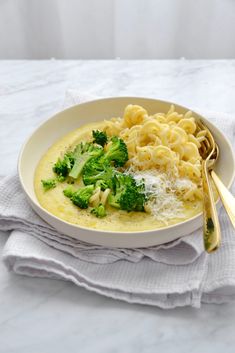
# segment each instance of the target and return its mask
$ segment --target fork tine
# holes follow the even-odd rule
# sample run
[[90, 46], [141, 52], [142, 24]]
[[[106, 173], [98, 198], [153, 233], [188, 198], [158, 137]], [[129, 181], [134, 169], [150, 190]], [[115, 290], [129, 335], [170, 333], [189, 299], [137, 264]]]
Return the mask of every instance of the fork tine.
[[205, 137], [205, 139], [201, 142], [204, 142], [207, 148], [210, 148], [211, 146], [211, 144], [207, 137]]
[[200, 118], [197, 122], [200, 127], [204, 130], [209, 130], [207, 126], [205, 124]]
[[197, 126], [202, 130], [206, 130], [206, 128], [200, 119], [197, 119], [196, 122]]
[[200, 130], [199, 131], [205, 130], [207, 134], [206, 133], [205, 140], [203, 141], [207, 140], [209, 144], [215, 145], [215, 142], [213, 137], [208, 127], [199, 119], [196, 122], [198, 127], [199, 127]]
[[201, 140], [201, 145], [204, 145], [204, 148], [207, 150], [212, 150], [214, 149], [213, 145], [210, 140], [209, 140], [206, 136], [202, 142]]
[[206, 159], [210, 159], [215, 150], [216, 146], [214, 138], [209, 129], [199, 118], [196, 122], [197, 123], [197, 127], [199, 131], [205, 130], [206, 131], [206, 135], [204, 137], [202, 141], [200, 141], [201, 145], [201, 154], [205, 156], [207, 156]]
[[204, 145], [201, 145], [199, 152], [203, 159], [205, 159], [207, 155], [207, 150]]

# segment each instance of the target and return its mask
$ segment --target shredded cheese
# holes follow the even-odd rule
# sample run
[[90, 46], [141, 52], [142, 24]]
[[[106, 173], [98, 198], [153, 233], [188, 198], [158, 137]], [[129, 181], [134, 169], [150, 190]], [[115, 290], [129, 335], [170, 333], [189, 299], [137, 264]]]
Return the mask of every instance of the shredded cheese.
[[181, 194], [186, 191], [191, 189], [195, 185], [192, 181], [186, 178], [178, 179], [173, 179], [169, 177], [166, 173], [160, 173], [154, 170], [148, 170], [146, 171], [141, 171], [135, 172], [131, 171], [132, 174], [137, 183], [141, 183], [144, 179], [145, 187], [145, 191], [149, 198], [149, 199], [145, 206], [145, 211], [153, 215], [155, 219], [162, 222], [167, 225], [171, 219], [178, 218], [184, 218], [184, 204], [180, 197]]

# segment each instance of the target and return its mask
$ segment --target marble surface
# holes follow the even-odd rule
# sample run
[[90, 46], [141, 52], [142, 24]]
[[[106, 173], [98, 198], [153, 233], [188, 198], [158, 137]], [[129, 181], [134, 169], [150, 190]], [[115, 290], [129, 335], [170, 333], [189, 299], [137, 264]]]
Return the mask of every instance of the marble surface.
[[[0, 353], [64, 352], [103, 353], [173, 352], [234, 352], [235, 304], [217, 305], [203, 305], [201, 309], [182, 308], [166, 311], [157, 308], [140, 305], [132, 305], [106, 298], [77, 287], [70, 283], [53, 280], [29, 278], [8, 273], [0, 261]], [[183, 60], [173, 61], [52, 61], [0, 61], [0, 161], [0, 177], [16, 169], [17, 156], [24, 140], [37, 125], [62, 108], [66, 89], [76, 89], [81, 92], [102, 96], [131, 95], [153, 97], [170, 100], [189, 107], [230, 113], [234, 114], [235, 90], [235, 61], [189, 61]], [[4, 245], [8, 234], [0, 232], [0, 250]]]

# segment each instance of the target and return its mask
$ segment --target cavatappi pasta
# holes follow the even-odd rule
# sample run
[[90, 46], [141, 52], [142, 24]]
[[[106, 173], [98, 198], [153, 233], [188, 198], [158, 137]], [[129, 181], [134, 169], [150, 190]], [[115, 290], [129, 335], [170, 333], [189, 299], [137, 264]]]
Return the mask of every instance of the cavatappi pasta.
[[97, 187], [94, 192], [89, 201], [94, 208], [100, 204], [105, 205], [107, 201], [108, 196], [110, 192], [110, 190], [109, 188], [103, 191], [102, 191], [100, 187]]
[[105, 121], [105, 130], [108, 135], [116, 135], [121, 137], [125, 142], [128, 148], [129, 158], [128, 164], [131, 168], [142, 171], [154, 169], [167, 174], [170, 178], [178, 179], [181, 178], [186, 178], [191, 181], [190, 188], [181, 189], [182, 196], [184, 200], [192, 200], [196, 198], [202, 199], [201, 172], [201, 158], [199, 151], [201, 144], [205, 137], [206, 131], [197, 132], [197, 125], [191, 111], [189, 111], [185, 114], [180, 114], [175, 111], [173, 104], [170, 109], [166, 114], [162, 113], [157, 113], [153, 115], [148, 115], [148, 113], [143, 107], [136, 105], [128, 105], [125, 109], [123, 118], [115, 118]]

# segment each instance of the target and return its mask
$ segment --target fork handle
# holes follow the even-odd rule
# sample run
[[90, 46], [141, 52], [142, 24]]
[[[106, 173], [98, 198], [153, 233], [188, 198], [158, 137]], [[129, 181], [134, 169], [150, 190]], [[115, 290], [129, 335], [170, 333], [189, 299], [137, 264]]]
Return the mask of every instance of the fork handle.
[[209, 253], [213, 252], [219, 247], [221, 239], [221, 235], [220, 228], [217, 211], [215, 206], [215, 202], [213, 192], [211, 186], [211, 181], [207, 165], [207, 161], [203, 160], [202, 165], [202, 171], [203, 193], [203, 234], [204, 244], [205, 250]]
[[235, 198], [232, 194], [226, 187], [222, 182], [215, 172], [212, 170], [211, 172], [211, 176], [213, 180], [217, 190], [219, 194], [223, 204], [225, 208], [233, 226], [235, 229]]

